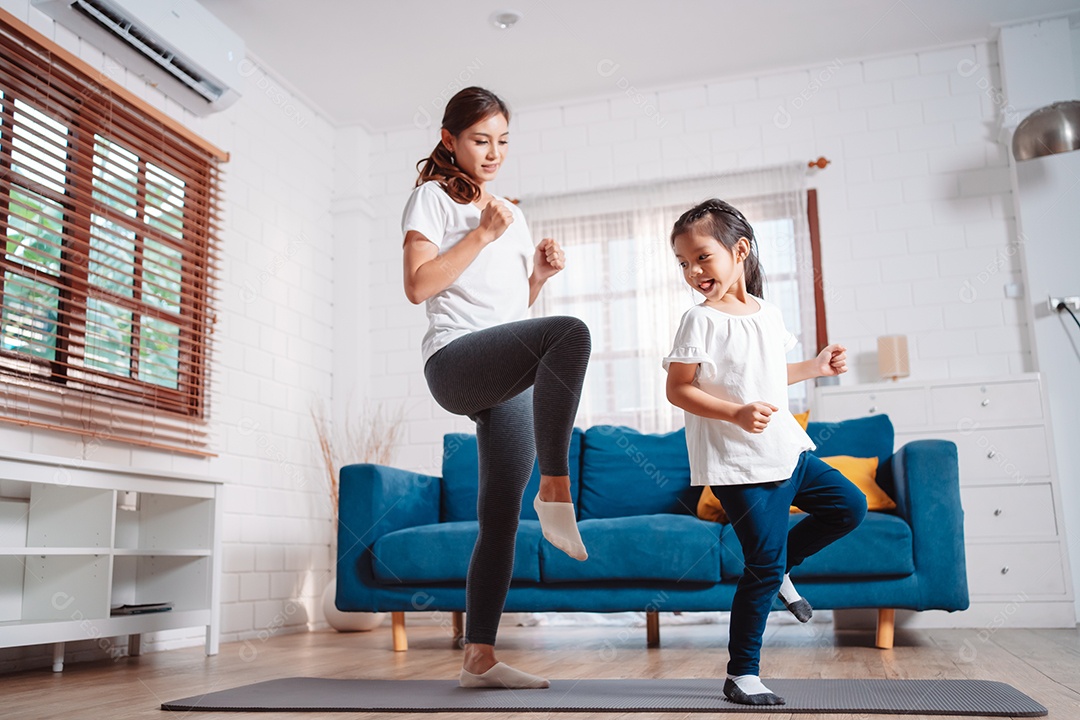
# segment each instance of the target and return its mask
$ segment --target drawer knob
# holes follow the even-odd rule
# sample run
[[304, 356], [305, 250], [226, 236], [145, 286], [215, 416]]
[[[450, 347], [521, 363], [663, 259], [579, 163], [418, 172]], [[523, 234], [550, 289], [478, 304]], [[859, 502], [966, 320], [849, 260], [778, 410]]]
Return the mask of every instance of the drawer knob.
[[994, 450], [990, 450], [987, 454], [987, 458], [991, 459], [995, 457], [996, 455], [996, 451]]
[[871, 406], [868, 411], [871, 415], [872, 414], [876, 413], [877, 409], [876, 406]]
[[995, 515], [993, 516], [999, 516], [1003, 513], [1002, 509], [999, 508], [994, 510], [993, 514]]
[[991, 401], [987, 398], [986, 398], [981, 401], [981, 406], [985, 407], [989, 406], [990, 402]]
[[1008, 573], [1009, 572], [1009, 568], [1008, 566], [1004, 566], [1001, 570], [1001, 574], [1004, 575]]

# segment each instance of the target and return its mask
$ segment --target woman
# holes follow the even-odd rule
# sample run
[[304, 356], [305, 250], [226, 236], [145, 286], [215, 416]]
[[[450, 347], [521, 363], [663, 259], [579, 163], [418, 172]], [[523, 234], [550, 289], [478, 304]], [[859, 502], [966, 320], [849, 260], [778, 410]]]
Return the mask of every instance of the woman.
[[478, 535], [467, 576], [465, 651], [460, 683], [464, 687], [548, 688], [548, 680], [515, 669], [495, 660], [494, 643], [512, 573], [515, 540], [524, 490], [537, 457], [541, 473], [540, 492], [533, 501], [546, 539], [569, 555], [583, 561], [588, 556], [578, 533], [570, 489], [568, 458], [572, 429], [591, 348], [588, 328], [574, 317], [525, 318], [545, 282], [564, 267], [564, 253], [556, 241], [545, 237], [535, 248], [519, 208], [487, 191], [486, 184], [495, 179], [507, 152], [509, 112], [504, 103], [490, 91], [472, 86], [457, 93], [446, 105], [439, 144], [425, 161], [403, 214], [405, 292], [411, 303], [425, 302], [429, 327], [422, 344], [425, 377], [434, 399], [446, 410], [475, 420], [479, 454]]

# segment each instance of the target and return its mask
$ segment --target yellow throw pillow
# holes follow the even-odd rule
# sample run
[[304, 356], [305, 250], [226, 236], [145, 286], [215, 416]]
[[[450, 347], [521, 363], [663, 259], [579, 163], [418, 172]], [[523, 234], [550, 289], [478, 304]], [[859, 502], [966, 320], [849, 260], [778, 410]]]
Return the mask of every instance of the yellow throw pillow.
[[[896, 509], [896, 503], [876, 484], [876, 472], [878, 465], [878, 458], [859, 458], [848, 456], [833, 456], [820, 459], [835, 468], [860, 489], [867, 497], [868, 509], [878, 511]], [[710, 487], [704, 486], [697, 505], [697, 517], [704, 520], [718, 522], [730, 522], [720, 502], [712, 492]], [[790, 513], [802, 512], [795, 506], [791, 506]]]
[[809, 410], [798, 414], [794, 414], [794, 417], [805, 432], [807, 428], [808, 424], [808, 419], [810, 411]]
[[[715, 496], [709, 486], [705, 486], [698, 501], [696, 513], [698, 518], [704, 520], [723, 523], [731, 522], [720, 502]], [[791, 506], [790, 513], [801, 512], [796, 506]]]
[[876, 482], [876, 472], [878, 468], [878, 458], [859, 458], [848, 456], [834, 456], [821, 459], [838, 470], [861, 490], [867, 496], [868, 509], [878, 511], [896, 509], [896, 504]]
[[727, 516], [720, 502], [712, 492], [710, 486], [704, 486], [703, 490], [699, 499], [696, 513], [698, 518], [709, 521], [724, 523], [729, 521]]

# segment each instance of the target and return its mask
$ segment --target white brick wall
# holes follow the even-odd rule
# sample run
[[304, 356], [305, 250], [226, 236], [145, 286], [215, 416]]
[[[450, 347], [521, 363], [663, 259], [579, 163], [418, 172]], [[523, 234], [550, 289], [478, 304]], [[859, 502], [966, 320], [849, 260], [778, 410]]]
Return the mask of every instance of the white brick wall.
[[[848, 344], [855, 361], [846, 382], [876, 381], [876, 336], [902, 332], [910, 336], [912, 375], [921, 379], [1016, 372], [1028, 368], [1017, 301], [1005, 298], [1003, 286], [1018, 279], [1007, 159], [993, 138], [998, 109], [987, 86], [1000, 87], [994, 48], [978, 44], [862, 61], [839, 61], [784, 73], [676, 87], [639, 89], [640, 97], [620, 95], [553, 107], [516, 108], [511, 123], [511, 154], [493, 191], [510, 197], [591, 188], [827, 156], [834, 163], [810, 179], [818, 192], [830, 338]], [[426, 326], [423, 312], [405, 301], [400, 282], [400, 211], [416, 177], [411, 166], [435, 145], [438, 128], [411, 128], [374, 137], [372, 159], [373, 241], [371, 271], [371, 325], [392, 330], [396, 349], [373, 362], [371, 386], [377, 395], [406, 407], [409, 427], [396, 461], [401, 466], [438, 474], [442, 433], [470, 428], [469, 420], [448, 415], [429, 398], [420, 370], [418, 344]], [[408, 350], [399, 350], [401, 333], [409, 337]]]
[[[73, 435], [0, 426], [0, 440], [7, 449], [85, 458], [89, 446], [94, 460], [148, 468], [165, 468], [224, 479], [224, 547], [222, 641], [259, 637], [259, 632], [288, 633], [322, 621], [318, 600], [330, 573], [331, 512], [309, 412], [313, 402], [330, 396], [332, 346], [331, 299], [333, 273], [331, 199], [336, 134], [330, 124], [258, 67], [241, 79], [243, 98], [227, 111], [204, 118], [195, 117], [22, 0], [0, 0], [0, 5], [232, 155], [224, 171], [221, 289], [217, 307], [211, 409], [219, 456], [208, 460], [107, 443], [87, 445]], [[0, 670], [49, 663], [48, 648], [0, 650]], [[145, 638], [146, 650], [202, 643], [203, 633], [189, 631]], [[69, 657], [79, 657], [82, 645], [99, 654], [96, 643], [73, 644]]]

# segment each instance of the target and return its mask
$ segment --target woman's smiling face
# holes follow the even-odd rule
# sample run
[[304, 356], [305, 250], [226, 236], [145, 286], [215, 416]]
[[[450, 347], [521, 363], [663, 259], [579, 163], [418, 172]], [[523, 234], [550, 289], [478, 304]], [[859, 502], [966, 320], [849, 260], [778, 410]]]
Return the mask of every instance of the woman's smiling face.
[[458, 167], [476, 181], [481, 184], [494, 180], [506, 155], [508, 144], [508, 123], [506, 117], [499, 112], [465, 129], [457, 138], [443, 129], [443, 141], [453, 153]]

